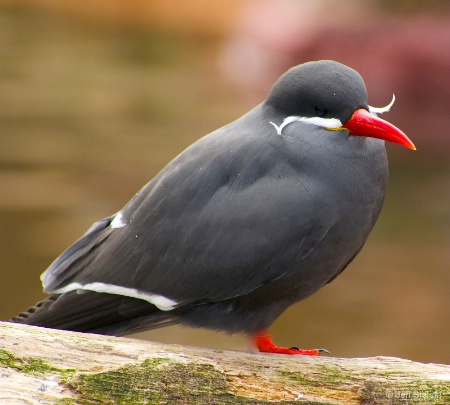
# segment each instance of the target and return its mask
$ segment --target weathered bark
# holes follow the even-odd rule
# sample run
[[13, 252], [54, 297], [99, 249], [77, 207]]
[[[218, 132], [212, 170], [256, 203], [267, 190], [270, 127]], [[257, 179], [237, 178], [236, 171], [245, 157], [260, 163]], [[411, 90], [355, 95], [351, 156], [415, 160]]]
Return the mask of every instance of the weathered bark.
[[450, 366], [418, 363], [406, 360], [384, 357], [347, 359], [327, 357], [313, 357], [253, 354], [157, 344], [144, 341], [54, 330], [0, 322], [0, 404], [141, 404], [156, 403], [179, 404], [252, 404], [275, 403], [342, 404], [450, 404]]

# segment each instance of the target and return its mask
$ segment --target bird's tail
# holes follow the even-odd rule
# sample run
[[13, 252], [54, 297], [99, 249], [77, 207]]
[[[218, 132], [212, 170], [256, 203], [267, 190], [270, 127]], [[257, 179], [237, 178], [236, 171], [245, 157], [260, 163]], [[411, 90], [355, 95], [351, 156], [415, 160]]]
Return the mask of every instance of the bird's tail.
[[162, 311], [146, 301], [117, 295], [78, 290], [65, 293], [61, 295], [53, 295], [11, 319], [12, 322], [51, 328], [108, 335], [120, 336], [179, 323], [176, 311]]

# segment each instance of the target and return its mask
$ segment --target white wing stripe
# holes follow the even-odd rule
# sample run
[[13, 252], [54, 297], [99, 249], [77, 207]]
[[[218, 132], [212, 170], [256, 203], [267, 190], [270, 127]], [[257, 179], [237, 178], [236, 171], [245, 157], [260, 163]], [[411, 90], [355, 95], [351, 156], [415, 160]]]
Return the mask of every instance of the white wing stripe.
[[154, 305], [159, 309], [163, 311], [168, 311], [172, 310], [177, 306], [177, 302], [161, 295], [142, 292], [136, 289], [98, 282], [90, 283], [84, 285], [76, 282], [68, 285], [57, 290], [53, 291], [53, 293], [60, 294], [79, 289], [93, 291], [99, 293], [103, 293], [114, 294], [144, 300]]
[[110, 227], [114, 229], [115, 228], [119, 228], [123, 227], [127, 225], [128, 224], [124, 221], [122, 212], [119, 211], [114, 217], [110, 224]]

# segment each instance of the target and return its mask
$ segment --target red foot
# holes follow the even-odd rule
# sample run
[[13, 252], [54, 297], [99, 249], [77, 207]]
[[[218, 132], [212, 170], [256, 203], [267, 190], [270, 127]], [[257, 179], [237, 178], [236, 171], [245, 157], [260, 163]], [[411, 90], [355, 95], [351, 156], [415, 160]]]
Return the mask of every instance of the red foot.
[[253, 336], [255, 344], [260, 352], [273, 353], [295, 355], [303, 355], [318, 356], [322, 353], [326, 353], [331, 355], [329, 351], [325, 349], [313, 349], [309, 350], [299, 349], [295, 347], [290, 348], [280, 347], [275, 345], [270, 336], [270, 335], [265, 332], [257, 334]]

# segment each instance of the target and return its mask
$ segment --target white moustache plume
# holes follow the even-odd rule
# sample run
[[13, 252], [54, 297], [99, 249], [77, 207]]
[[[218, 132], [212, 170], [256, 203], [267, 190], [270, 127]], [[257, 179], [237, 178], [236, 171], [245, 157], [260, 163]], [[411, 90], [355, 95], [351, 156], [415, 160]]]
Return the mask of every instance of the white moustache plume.
[[387, 106], [383, 107], [373, 107], [369, 105], [369, 112], [373, 114], [381, 114], [390, 111], [390, 109], [393, 105], [395, 101], [395, 94], [393, 94], [392, 100]]

